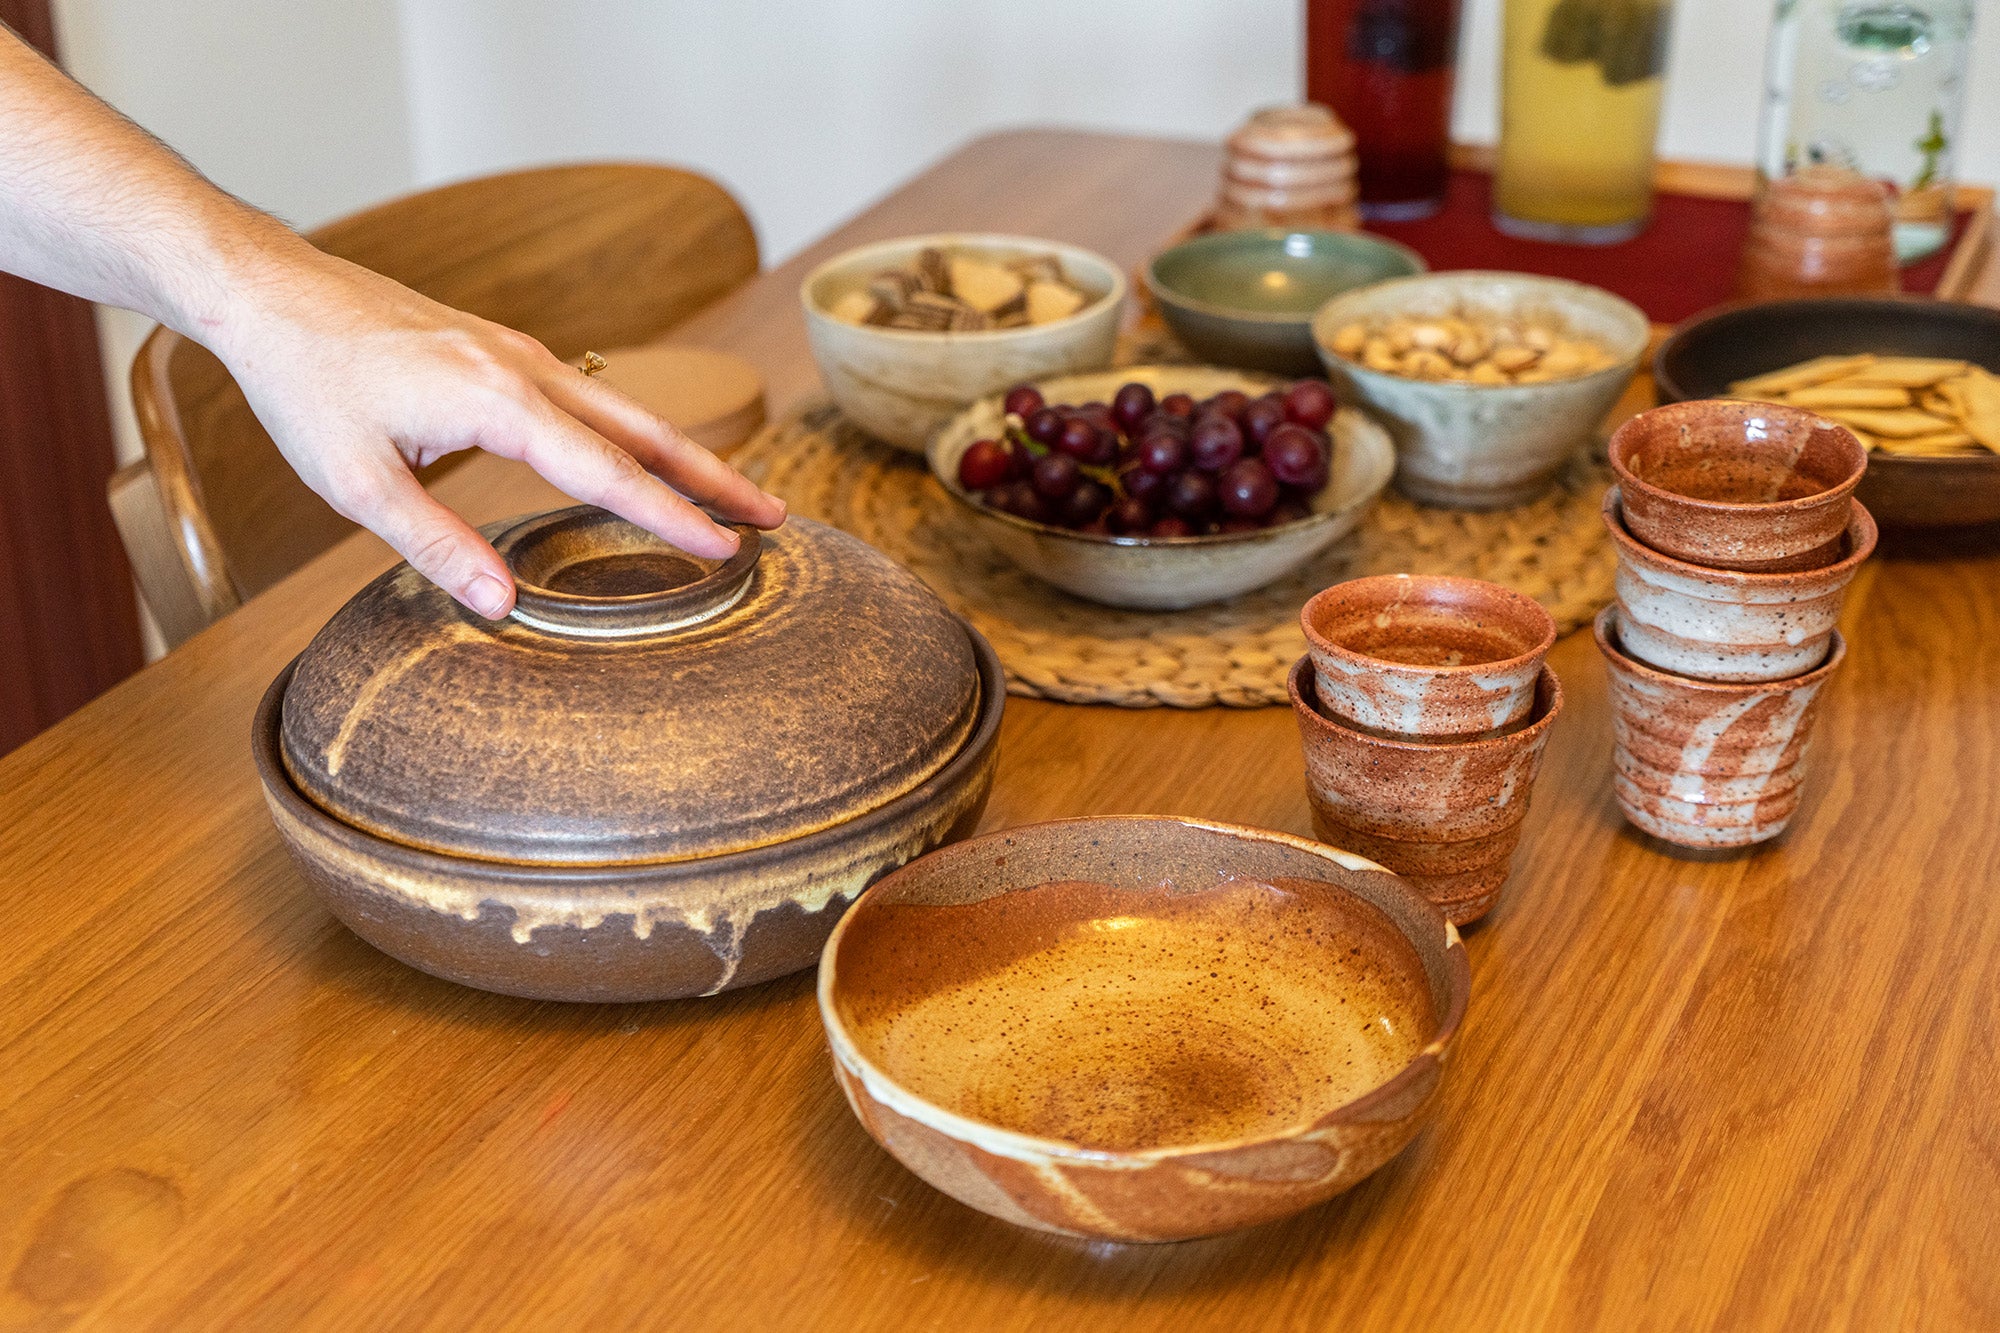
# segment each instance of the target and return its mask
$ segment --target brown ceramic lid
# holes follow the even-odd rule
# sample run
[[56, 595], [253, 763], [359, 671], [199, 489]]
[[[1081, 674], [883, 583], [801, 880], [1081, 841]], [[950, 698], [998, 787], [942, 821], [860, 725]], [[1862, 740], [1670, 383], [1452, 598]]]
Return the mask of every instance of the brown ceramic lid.
[[1826, 166], [1811, 166], [1770, 182], [1754, 211], [1761, 226], [1774, 230], [1820, 236], [1888, 236], [1894, 220], [1886, 187], [1851, 170]]
[[1350, 129], [1322, 104], [1309, 103], [1269, 107], [1258, 111], [1225, 142], [1230, 155], [1250, 158], [1288, 160], [1334, 158], [1354, 150], [1356, 140]]
[[743, 546], [728, 563], [691, 558], [604, 511], [582, 506], [487, 528], [521, 585], [516, 615], [495, 625], [467, 612], [404, 564], [375, 580], [337, 613], [302, 654], [283, 703], [282, 760], [300, 791], [341, 820], [401, 843], [488, 860], [546, 864], [644, 863], [714, 856], [788, 840], [859, 816], [910, 790], [947, 763], [965, 743], [980, 703], [973, 647], [961, 622], [914, 576], [855, 537], [796, 517], [772, 534], [742, 528]]

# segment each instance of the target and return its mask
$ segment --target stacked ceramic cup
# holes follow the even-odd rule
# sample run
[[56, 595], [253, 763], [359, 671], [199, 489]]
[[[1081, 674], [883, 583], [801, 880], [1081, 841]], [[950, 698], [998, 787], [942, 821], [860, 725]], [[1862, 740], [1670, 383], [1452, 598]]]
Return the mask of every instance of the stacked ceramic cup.
[[1290, 674], [1290, 695], [1303, 740], [1315, 828], [1321, 840], [1366, 857], [1408, 878], [1456, 924], [1469, 923], [1490, 912], [1506, 879], [1550, 729], [1562, 707], [1561, 685], [1543, 661], [1556, 636], [1555, 622], [1534, 599], [1492, 583], [1457, 577], [1392, 575], [1358, 579], [1332, 586], [1309, 600], [1300, 616], [1310, 650]]
[[1801, 410], [1739, 400], [1680, 403], [1638, 415], [1614, 432], [1609, 453], [1619, 482], [1607, 492], [1602, 514], [1619, 553], [1615, 603], [1596, 620], [1598, 645], [1610, 666], [1618, 801], [1632, 823], [1669, 842], [1697, 848], [1742, 847], [1780, 834], [1797, 808], [1819, 694], [1846, 651], [1835, 626], [1853, 574], [1876, 546], [1876, 525], [1852, 494], [1866, 466], [1866, 450], [1847, 429]]
[[1269, 226], [1315, 229], [1358, 230], [1360, 223], [1354, 134], [1325, 107], [1314, 104], [1267, 108], [1256, 113], [1227, 140], [1223, 177], [1215, 214], [1216, 226], [1224, 231]]

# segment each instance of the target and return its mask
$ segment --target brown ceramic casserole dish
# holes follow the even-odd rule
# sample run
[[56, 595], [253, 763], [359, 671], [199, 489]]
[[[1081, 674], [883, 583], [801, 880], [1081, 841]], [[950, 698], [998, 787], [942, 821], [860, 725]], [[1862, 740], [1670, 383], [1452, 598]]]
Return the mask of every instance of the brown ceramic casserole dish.
[[487, 528], [521, 585], [515, 617], [491, 624], [466, 612], [403, 564], [350, 600], [268, 690], [254, 721], [254, 752], [274, 820], [309, 882], [345, 924], [385, 952], [440, 977], [507, 994], [580, 1001], [643, 1000], [716, 993], [808, 967], [844, 908], [879, 875], [975, 827], [991, 784], [1005, 680], [990, 646], [907, 571], [851, 536], [801, 519], [770, 535], [743, 529], [743, 548], [727, 562], [695, 560], [606, 512], [582, 506]]

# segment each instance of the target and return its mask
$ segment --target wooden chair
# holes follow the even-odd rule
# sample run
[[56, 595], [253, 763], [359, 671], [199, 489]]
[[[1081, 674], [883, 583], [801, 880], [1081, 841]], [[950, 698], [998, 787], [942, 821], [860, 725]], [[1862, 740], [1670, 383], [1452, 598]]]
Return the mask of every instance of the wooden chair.
[[[528, 333], [561, 357], [650, 341], [754, 275], [760, 266], [755, 235], [742, 209], [720, 185], [688, 171], [641, 164], [588, 164], [530, 170], [467, 181], [395, 200], [308, 233], [312, 243], [450, 305]], [[147, 456], [117, 472], [109, 486], [110, 505], [144, 597], [171, 648], [345, 537], [354, 527], [297, 480], [219, 360], [202, 347], [163, 327], [153, 330], [133, 362], [130, 384]], [[426, 479], [466, 457], [461, 452], [435, 464]]]

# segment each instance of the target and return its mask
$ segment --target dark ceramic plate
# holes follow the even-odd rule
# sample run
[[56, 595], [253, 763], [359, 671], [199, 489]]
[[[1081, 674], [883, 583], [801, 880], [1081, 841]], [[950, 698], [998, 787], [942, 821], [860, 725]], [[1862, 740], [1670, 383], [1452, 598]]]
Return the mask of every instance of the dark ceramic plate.
[[[1726, 396], [1729, 383], [1823, 355], [1861, 353], [1958, 358], [2000, 373], [2000, 309], [1919, 298], [1855, 298], [1825, 297], [1725, 307], [1685, 324], [1660, 347], [1653, 366], [1662, 402]], [[1894, 456], [1876, 452], [1856, 493], [1880, 524], [1905, 527], [1958, 526], [2000, 521], [2000, 454], [1965, 457]]]

